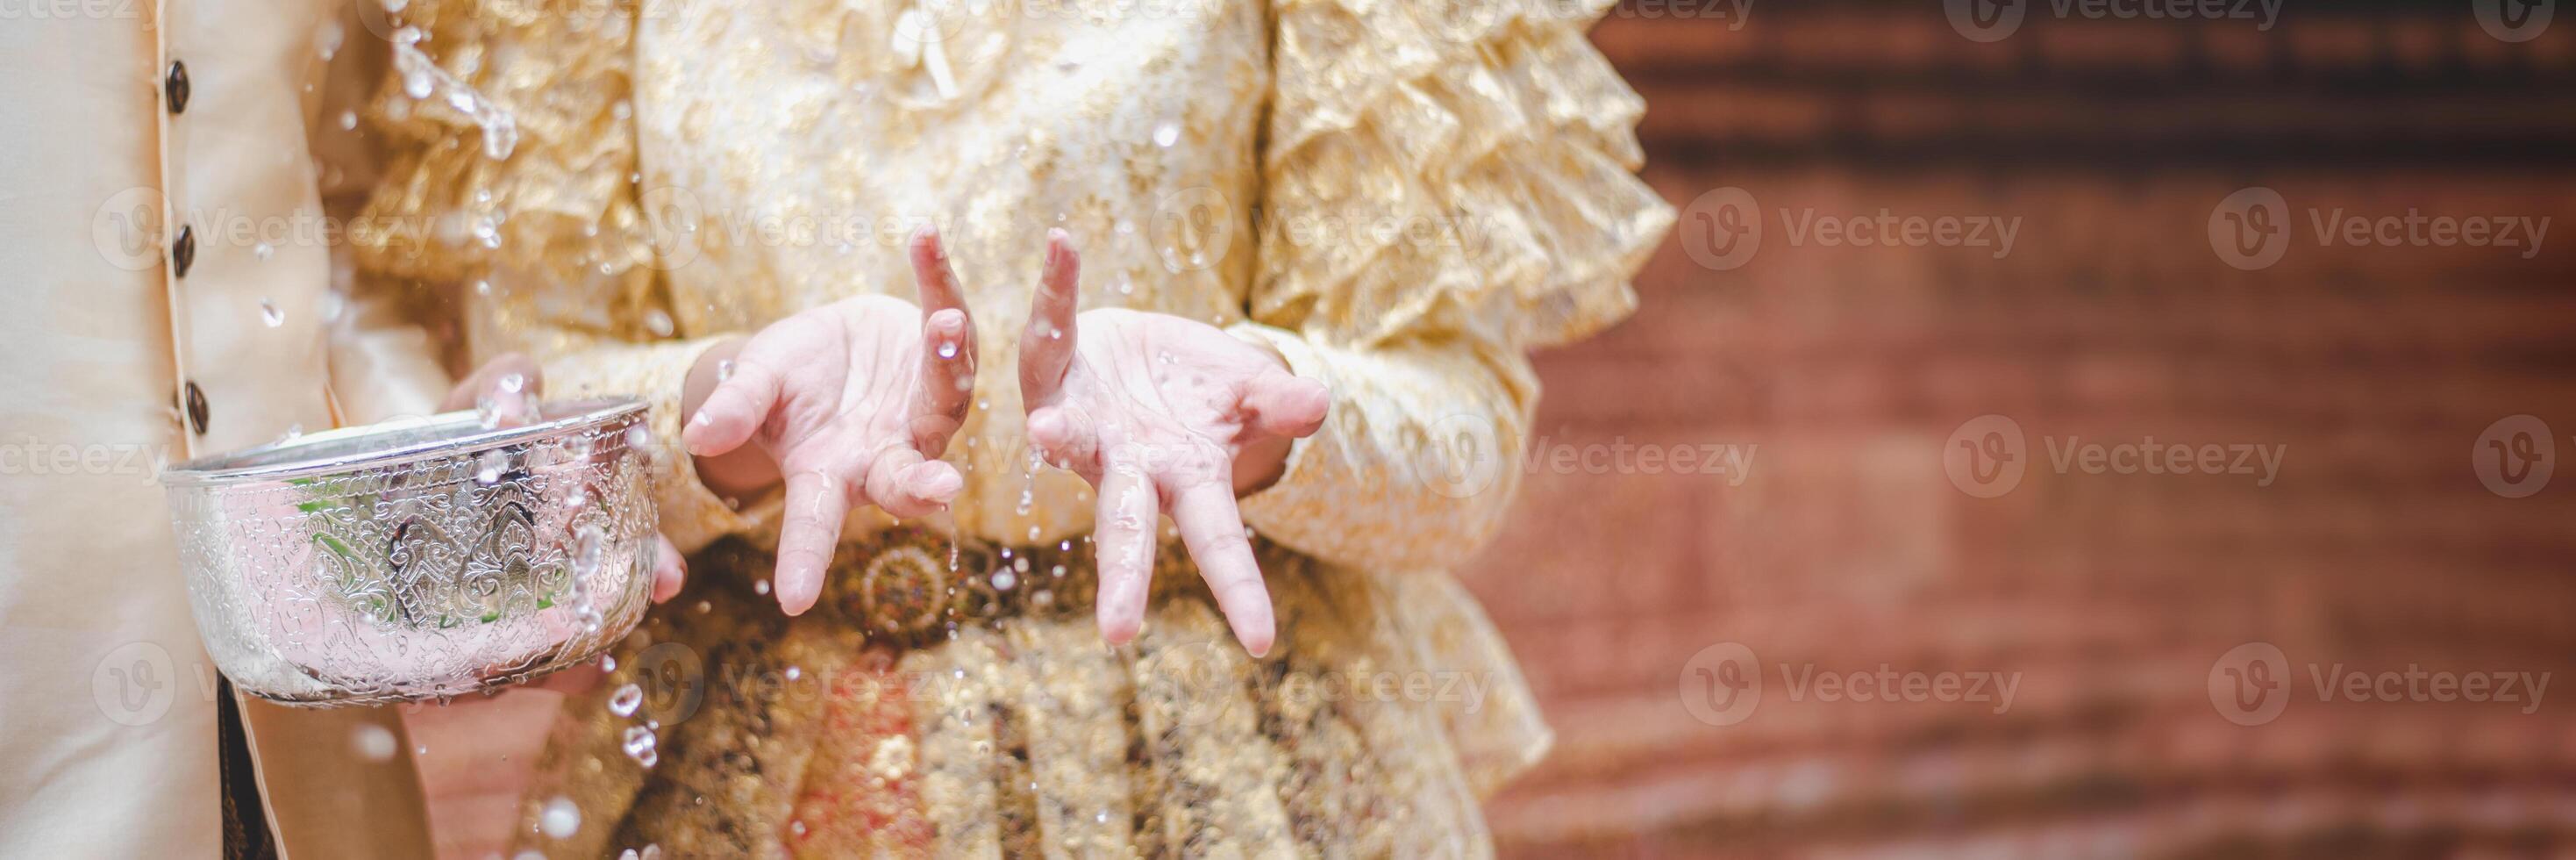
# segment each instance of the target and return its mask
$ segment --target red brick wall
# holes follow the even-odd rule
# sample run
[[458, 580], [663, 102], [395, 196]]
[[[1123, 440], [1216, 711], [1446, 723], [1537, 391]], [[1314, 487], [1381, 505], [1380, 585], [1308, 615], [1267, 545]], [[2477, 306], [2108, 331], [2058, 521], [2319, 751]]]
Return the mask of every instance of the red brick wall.
[[[2481, 433], [2501, 417], [2534, 414], [2553, 428], [2560, 456], [2576, 456], [2576, 232], [2526, 260], [2516, 248], [2318, 247], [2308, 213], [2545, 216], [2576, 231], [2567, 97], [2465, 84], [2498, 67], [2564, 82], [2576, 25], [2509, 48], [2479, 34], [2466, 9], [2399, 17], [2405, 7], [2315, 14], [2253, 39], [2221, 29], [2040, 22], [1998, 49], [1950, 33], [1936, 7], [1795, 11], [1757, 6], [1738, 32], [1721, 23], [1613, 19], [1595, 33], [1649, 97], [1649, 181], [1677, 206], [1731, 185], [1759, 200], [1765, 221], [1761, 250], [1739, 268], [1713, 271], [1668, 241], [1638, 280], [1645, 312], [1593, 341], [1543, 356], [1540, 431], [1549, 445], [1751, 445], [1751, 469], [1733, 476], [1541, 471], [1526, 478], [1517, 518], [1465, 570], [1523, 660], [1561, 738], [1553, 756], [1492, 804], [1491, 823], [1507, 852], [1525, 856], [1840, 856], [1954, 850], [2036, 856], [2516, 854], [2576, 850], [2576, 689], [2551, 689], [2536, 711], [2478, 702], [2320, 702], [2311, 670], [2568, 673], [2576, 655], [2576, 475], [2522, 499], [2490, 492], [2471, 466]], [[1995, 215], [2022, 219], [2017, 244], [2003, 260], [1969, 249], [1792, 246], [1777, 213]], [[2279, 476], [2057, 473], [2050, 444], [2139, 441], [2285, 446]], [[1779, 667], [2019, 676], [2016, 698], [2001, 714], [1990, 703], [1794, 701]], [[2291, 203], [2291, 243], [2278, 265], [2239, 271], [2212, 249], [2206, 225], [2222, 197], [2255, 184]], [[2025, 434], [2029, 470], [2010, 493], [1979, 499], [1952, 482], [1942, 452], [1968, 419], [2007, 415]], [[1741, 722], [1711, 726], [1683, 707], [1685, 669], [1704, 647], [1734, 641], [1757, 655], [1762, 702]], [[2222, 655], [2250, 641], [2287, 659], [2287, 705], [2274, 719], [2241, 727], [2213, 701], [2209, 679]]]

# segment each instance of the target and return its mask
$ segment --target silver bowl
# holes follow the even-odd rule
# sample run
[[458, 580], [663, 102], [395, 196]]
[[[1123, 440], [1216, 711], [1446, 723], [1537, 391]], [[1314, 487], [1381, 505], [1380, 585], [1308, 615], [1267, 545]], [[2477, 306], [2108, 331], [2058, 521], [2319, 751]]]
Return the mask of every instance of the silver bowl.
[[647, 464], [653, 444], [642, 403], [630, 399], [545, 404], [539, 423], [496, 428], [473, 412], [329, 431], [179, 465], [163, 473], [195, 616], [210, 656], [239, 690], [284, 704], [325, 707], [425, 700], [493, 689], [590, 660], [633, 627], [645, 610], [657, 541]]

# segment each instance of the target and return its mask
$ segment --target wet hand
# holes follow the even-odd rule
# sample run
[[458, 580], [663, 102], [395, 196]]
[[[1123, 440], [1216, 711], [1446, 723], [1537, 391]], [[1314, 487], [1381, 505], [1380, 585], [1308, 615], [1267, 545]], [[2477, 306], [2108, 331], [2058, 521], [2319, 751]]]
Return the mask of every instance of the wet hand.
[[921, 305], [886, 296], [862, 296], [814, 308], [767, 326], [739, 345], [713, 348], [705, 360], [721, 367], [709, 392], [691, 398], [682, 439], [698, 461], [702, 481], [721, 494], [741, 497], [783, 482], [787, 496], [773, 590], [787, 614], [801, 614], [816, 602], [850, 508], [870, 503], [897, 517], [918, 517], [940, 510], [964, 487], [961, 474], [938, 458], [966, 415], [972, 394], [975, 346], [971, 322], [936, 232], [926, 228], [912, 238], [910, 250]]
[[1106, 308], [1077, 313], [1078, 259], [1063, 231], [1050, 231], [1046, 262], [1020, 352], [1019, 374], [1030, 439], [1049, 463], [1080, 473], [1096, 490], [1095, 540], [1100, 578], [1096, 614], [1102, 634], [1113, 643], [1130, 642], [1142, 625], [1156, 550], [1159, 513], [1167, 509], [1237, 638], [1256, 656], [1268, 653], [1275, 633], [1273, 611], [1236, 503], [1237, 496], [1277, 479], [1292, 440], [1317, 431], [1330, 401], [1323, 384], [1295, 376], [1278, 353], [1199, 321], [1166, 314]]

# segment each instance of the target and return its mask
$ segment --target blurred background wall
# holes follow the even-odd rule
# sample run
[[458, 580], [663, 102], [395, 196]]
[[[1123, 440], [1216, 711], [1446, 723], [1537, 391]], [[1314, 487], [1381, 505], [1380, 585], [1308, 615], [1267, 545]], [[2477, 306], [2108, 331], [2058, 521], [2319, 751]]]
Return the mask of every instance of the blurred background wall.
[[[2576, 12], [2513, 0], [2369, 3], [2219, 3], [2254, 17], [2119, 17], [2146, 4], [1628, 0], [1593, 35], [1648, 101], [1645, 177], [1684, 213], [1639, 281], [1644, 311], [1598, 339], [1541, 357], [1546, 395], [1515, 521], [1464, 573], [1518, 652], [1560, 736], [1554, 753], [1489, 809], [1501, 846], [1513, 856], [2525, 856], [2576, 853], [2576, 474], [2548, 475], [2576, 440]], [[1955, 222], [1963, 232], [1861, 247], [1812, 228], [1881, 213]], [[2517, 248], [2434, 235], [2443, 219], [2559, 228]], [[1745, 466], [1716, 474], [1645, 468], [1642, 448], [1732, 452]], [[1886, 667], [1902, 701], [1856, 701], [1863, 678], [1831, 695], [1811, 680]], [[2158, 459], [2185, 443], [2187, 472], [2115, 469], [2121, 447]], [[1968, 246], [1976, 219], [2019, 224], [2013, 245]], [[2223, 446], [2224, 467], [2199, 462], [2202, 445]]]

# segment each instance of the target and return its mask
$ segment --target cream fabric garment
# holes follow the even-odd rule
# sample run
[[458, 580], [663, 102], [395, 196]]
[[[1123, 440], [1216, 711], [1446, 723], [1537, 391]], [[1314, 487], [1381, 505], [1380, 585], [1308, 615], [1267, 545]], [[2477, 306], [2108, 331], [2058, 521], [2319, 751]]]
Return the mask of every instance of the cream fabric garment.
[[[853, 2], [579, 4], [493, 0], [408, 0], [414, 75], [385, 84], [367, 119], [398, 143], [369, 211], [429, 234], [384, 229], [357, 236], [365, 271], [426, 282], [474, 282], [472, 346], [540, 355], [554, 391], [651, 396], [663, 437], [677, 436], [683, 379], [708, 346], [814, 305], [871, 293], [913, 295], [902, 240], [920, 223], [939, 224], [981, 333], [974, 410], [945, 454], [967, 481], [948, 513], [977, 561], [936, 565], [952, 542], [859, 510], [820, 611], [788, 621], [760, 588], [771, 561], [733, 548], [775, 539], [775, 498], [726, 505], [696, 481], [687, 456], [657, 459], [662, 527], [694, 559], [689, 593], [652, 611], [599, 690], [572, 699], [525, 806], [529, 835], [558, 795], [580, 809], [580, 832], [520, 846], [564, 858], [656, 846], [676, 856], [1285, 856], [1477, 856], [1488, 848], [1475, 798], [1541, 755], [1550, 737], [1500, 637], [1450, 574], [1503, 521], [1539, 390], [1524, 351], [1588, 336], [1634, 307], [1627, 279], [1671, 224], [1671, 210], [1631, 174], [1642, 155], [1630, 130], [1645, 106], [1582, 36], [1608, 0], [1545, 5], [1496, 0], [1229, 0], [1181, 4]], [[1280, 482], [1241, 501], [1262, 544], [1282, 646], [1258, 661], [1232, 647], [1178, 546], [1166, 546], [1146, 627], [1132, 647], [1104, 648], [1088, 614], [1090, 491], [1073, 474], [1028, 465], [1014, 365], [1046, 229], [1068, 230], [1083, 251], [1082, 305], [1185, 315], [1267, 343], [1334, 393], [1325, 428], [1295, 446]], [[686, 715], [608, 707], [623, 684], [676, 688], [648, 674], [663, 643], [703, 657], [705, 677], [777, 677], [795, 693], [716, 683]], [[1422, 695], [1312, 702], [1296, 690], [1361, 678], [1477, 679], [1491, 690], [1474, 705]], [[649, 770], [624, 745], [659, 732]]]
[[[426, 409], [446, 383], [416, 331], [360, 327], [386, 316], [369, 305], [338, 302], [330, 289], [333, 250], [307, 134], [323, 102], [324, 45], [335, 26], [354, 45], [337, 5], [306, 1], [20, 4], [0, 20], [0, 235], [0, 368], [0, 627], [0, 856], [208, 857], [221, 853], [216, 717], [222, 702], [190, 614], [156, 464], [333, 426], [335, 387], [341, 414], [361, 419]], [[409, 758], [364, 764], [348, 740], [361, 722], [401, 730], [388, 711], [295, 712], [254, 703], [243, 708], [275, 806], [272, 822], [285, 849], [302, 856], [413, 856], [426, 847]], [[187, 66], [184, 111], [165, 84], [174, 60]], [[171, 260], [182, 224], [193, 247], [184, 277]], [[202, 399], [202, 431], [183, 404]]]

